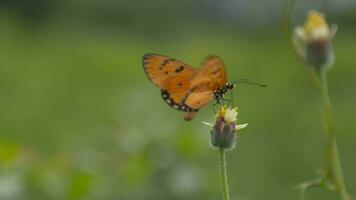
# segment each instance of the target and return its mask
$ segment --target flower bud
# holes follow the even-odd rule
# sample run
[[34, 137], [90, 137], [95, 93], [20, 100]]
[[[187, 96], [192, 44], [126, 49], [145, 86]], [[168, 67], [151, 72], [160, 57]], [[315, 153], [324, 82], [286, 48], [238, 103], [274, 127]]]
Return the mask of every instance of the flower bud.
[[215, 124], [204, 122], [203, 123], [211, 127], [211, 141], [212, 145], [216, 147], [228, 149], [232, 149], [235, 145], [237, 139], [236, 132], [237, 131], [246, 128], [248, 124], [247, 123], [243, 124], [236, 125], [237, 121], [237, 113], [238, 115], [237, 108], [235, 108], [227, 107], [226, 105], [222, 105], [219, 109], [215, 116], [216, 120]]
[[299, 43], [295, 45], [300, 48], [300, 52], [308, 65], [309, 66], [317, 70], [330, 68], [334, 61], [334, 55], [331, 42], [336, 32], [336, 25], [331, 26], [330, 28], [325, 19], [324, 15], [317, 11], [314, 10], [310, 11], [306, 20], [303, 26], [296, 26], [294, 34], [294, 41]]
[[334, 61], [334, 55], [331, 42], [329, 41], [314, 41], [309, 43], [308, 43], [306, 47], [306, 61], [308, 65], [317, 69], [325, 68], [327, 69], [331, 67]]
[[211, 132], [211, 142], [213, 146], [223, 148], [229, 149], [233, 148], [236, 142], [236, 134], [235, 123], [229, 123], [224, 120], [224, 118], [218, 118], [215, 125], [212, 129]]

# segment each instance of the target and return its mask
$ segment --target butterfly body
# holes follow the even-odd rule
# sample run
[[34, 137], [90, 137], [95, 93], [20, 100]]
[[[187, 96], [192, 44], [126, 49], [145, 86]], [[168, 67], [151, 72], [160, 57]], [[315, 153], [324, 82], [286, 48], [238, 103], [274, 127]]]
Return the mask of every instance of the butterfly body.
[[227, 84], [218, 90], [217, 89], [214, 93], [214, 97], [217, 102], [220, 103], [220, 100], [223, 99], [224, 94], [226, 94], [229, 90], [233, 90], [236, 86], [236, 83], [227, 83]]
[[147, 76], [155, 85], [161, 89], [161, 95], [164, 101], [171, 107], [186, 113], [184, 119], [191, 120], [200, 109], [206, 105], [213, 99], [217, 100], [217, 102], [220, 102], [226, 92], [234, 88], [235, 84], [233, 83], [227, 83], [227, 80], [225, 68], [223, 61], [217, 56], [208, 56], [198, 69], [192, 67], [180, 61], [169, 57], [156, 54], [145, 54], [142, 59], [143, 66]]

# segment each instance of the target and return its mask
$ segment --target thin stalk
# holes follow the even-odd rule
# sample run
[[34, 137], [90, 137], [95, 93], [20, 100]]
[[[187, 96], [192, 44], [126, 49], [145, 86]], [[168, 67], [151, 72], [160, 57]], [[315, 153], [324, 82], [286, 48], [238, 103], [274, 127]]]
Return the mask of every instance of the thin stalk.
[[325, 68], [320, 70], [318, 70], [316, 75], [318, 76], [320, 83], [320, 87], [319, 87], [324, 107], [324, 113], [325, 117], [324, 118], [326, 126], [328, 138], [326, 153], [326, 163], [327, 161], [326, 175], [333, 180], [334, 184], [336, 185], [337, 189], [341, 196], [342, 200], [352, 200], [347, 192], [346, 187], [344, 181], [342, 169], [337, 146], [336, 137], [334, 131], [332, 111], [332, 108], [330, 100], [328, 91], [327, 76]]
[[293, 34], [291, 28], [291, 23], [294, 5], [295, 5], [295, 0], [287, 0], [285, 4], [283, 16], [283, 23], [284, 31], [288, 40], [290, 46], [292, 50], [298, 61], [300, 61], [303, 65], [307, 65], [303, 53], [300, 48], [296, 45], [296, 41], [293, 38]]
[[[295, 39], [294, 41], [292, 32], [291, 28], [291, 25], [293, 10], [295, 3], [296, 0], [286, 0], [285, 7], [284, 5], [283, 19], [283, 23], [284, 31], [288, 40], [290, 46], [292, 50], [294, 55], [300, 63], [304, 65], [304, 66], [308, 66], [308, 65], [305, 60], [305, 55], [297, 45]], [[314, 80], [315, 78], [311, 72], [310, 78], [313, 82], [318, 82]], [[318, 84], [320, 83], [315, 83]]]
[[222, 178], [222, 182], [223, 196], [224, 200], [228, 200], [230, 199], [228, 183], [227, 176], [226, 159], [226, 149], [220, 147], [219, 150], [220, 169], [221, 176]]

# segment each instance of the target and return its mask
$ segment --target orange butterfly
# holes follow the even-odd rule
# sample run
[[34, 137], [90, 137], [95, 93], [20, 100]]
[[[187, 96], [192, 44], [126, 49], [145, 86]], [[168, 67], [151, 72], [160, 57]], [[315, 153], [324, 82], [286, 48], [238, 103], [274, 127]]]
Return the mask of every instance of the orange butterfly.
[[186, 113], [184, 117], [185, 120], [191, 120], [201, 108], [208, 104], [214, 97], [219, 102], [227, 91], [231, 90], [237, 85], [234, 83], [227, 83], [226, 71], [224, 63], [221, 58], [214, 56], [207, 57], [202, 63], [199, 69], [194, 68], [184, 63], [169, 57], [156, 54], [145, 54], [142, 59], [143, 66], [146, 74], [153, 83], [161, 89], [161, 94], [166, 103], [172, 107]]

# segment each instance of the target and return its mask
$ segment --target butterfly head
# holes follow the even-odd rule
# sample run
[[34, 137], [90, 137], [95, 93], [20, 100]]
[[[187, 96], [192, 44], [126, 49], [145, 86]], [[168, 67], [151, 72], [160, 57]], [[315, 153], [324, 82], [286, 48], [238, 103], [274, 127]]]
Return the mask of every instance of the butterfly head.
[[235, 82], [231, 82], [233, 83], [227, 83], [226, 86], [228, 90], [232, 90], [236, 87], [237, 83]]

